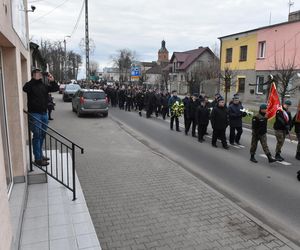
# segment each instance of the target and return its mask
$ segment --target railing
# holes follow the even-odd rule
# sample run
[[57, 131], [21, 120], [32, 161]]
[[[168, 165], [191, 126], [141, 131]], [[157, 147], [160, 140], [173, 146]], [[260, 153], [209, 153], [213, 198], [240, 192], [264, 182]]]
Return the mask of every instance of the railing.
[[[76, 198], [76, 178], [75, 169], [76, 163], [75, 152], [76, 148], [80, 149], [82, 154], [84, 153], [84, 149], [69, 139], [47, 125], [35, 117], [31, 114], [24, 110], [24, 113], [27, 114], [28, 124], [28, 137], [29, 149], [30, 171], [33, 171], [33, 165], [41, 170], [61, 184], [73, 192], [73, 200], [77, 199]], [[32, 138], [31, 129], [33, 128], [38, 128], [40, 133], [42, 133], [43, 137], [43, 156], [49, 158], [49, 165], [45, 166], [42, 166], [35, 163], [32, 158]]]

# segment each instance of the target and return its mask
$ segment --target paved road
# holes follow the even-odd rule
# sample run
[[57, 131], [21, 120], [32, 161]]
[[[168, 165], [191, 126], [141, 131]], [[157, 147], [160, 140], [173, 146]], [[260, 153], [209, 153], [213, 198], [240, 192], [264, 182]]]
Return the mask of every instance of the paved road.
[[[207, 142], [203, 144], [199, 144], [195, 138], [185, 136], [184, 133], [177, 133], [168, 129], [169, 124], [165, 121], [156, 118], [152, 119], [139, 118], [135, 112], [129, 113], [115, 109], [110, 112], [111, 116], [126, 124], [135, 130], [140, 132], [149, 144], [158, 151], [166, 155], [188, 169], [227, 196], [228, 196], [241, 206], [282, 233], [300, 242], [300, 184], [296, 178], [296, 173], [299, 168], [299, 162], [294, 158], [296, 146], [297, 145], [289, 142], [285, 143], [283, 155], [286, 157], [286, 165], [279, 163], [275, 163], [270, 165], [264, 157], [263, 152], [260, 147], [257, 153], [257, 158], [260, 164], [254, 164], [249, 161], [249, 147], [251, 138], [249, 130], [245, 130], [241, 142], [246, 148], [238, 148], [232, 147], [227, 151], [221, 148], [215, 149], [210, 146], [210, 138], [207, 138]], [[271, 151], [274, 153], [276, 142], [274, 136], [269, 136], [268, 141]]]
[[[237, 244], [235, 247], [257, 249], [280, 248], [283, 244], [243, 215], [222, 196], [216, 194], [195, 178], [189, 175], [173, 162], [178, 162], [199, 178], [216, 187], [237, 203], [273, 226], [291, 238], [298, 239], [295, 230], [299, 225], [297, 214], [299, 202], [299, 183], [295, 181], [296, 161], [291, 160], [292, 166], [284, 166], [277, 163], [271, 169], [264, 158], [260, 158], [260, 164], [254, 165], [248, 162], [248, 150], [233, 148], [228, 152], [221, 149], [212, 149], [209, 143], [200, 144], [192, 138], [168, 130], [168, 124], [162, 120], [139, 118], [136, 113], [127, 113], [117, 110], [110, 110], [110, 117], [121, 125], [119, 126], [109, 118], [105, 119], [92, 117], [78, 118], [71, 111], [71, 105], [57, 100], [57, 109], [54, 114], [55, 120], [50, 124], [85, 147], [86, 153], [84, 157], [80, 157], [77, 170], [98, 235], [104, 245], [104, 249], [123, 249], [134, 242], [135, 249], [139, 249], [138, 242], [148, 249], [156, 241], [160, 246], [152, 247], [159, 248], [174, 249], [170, 238], [179, 238], [177, 247], [187, 250], [181, 244], [185, 245], [192, 239], [199, 238], [198, 243], [191, 244], [191, 249], [203, 241], [203, 233], [216, 234], [215, 239], [210, 238], [210, 243], [221, 249]], [[227, 211], [221, 218], [226, 219], [226, 223], [217, 224], [207, 219], [213, 220], [214, 204], [201, 208], [210, 199], [213, 203], [216, 198], [219, 216], [224, 206]], [[236, 233], [240, 236], [229, 244], [223, 230], [228, 230], [228, 225], [232, 225]], [[197, 213], [202, 209], [211, 211], [210, 217], [197, 221]], [[245, 245], [239, 245], [241, 233], [252, 239]], [[211, 227], [205, 229], [205, 223], [222, 228], [221, 232], [213, 232]], [[205, 243], [202, 248], [195, 247], [197, 249], [208, 249], [214, 247]], [[124, 129], [145, 145], [140, 144], [126, 133]], [[228, 222], [228, 212], [234, 215]], [[245, 131], [245, 145], [249, 143]], [[292, 150], [296, 145], [287, 145]], [[191, 226], [193, 219], [197, 224]], [[173, 159], [172, 163], [164, 158]], [[153, 151], [149, 155], [149, 146]], [[286, 158], [292, 158], [293, 152]], [[147, 235], [139, 235], [139, 231]], [[167, 204], [160, 204], [165, 200]], [[180, 242], [180, 232], [182, 237]]]

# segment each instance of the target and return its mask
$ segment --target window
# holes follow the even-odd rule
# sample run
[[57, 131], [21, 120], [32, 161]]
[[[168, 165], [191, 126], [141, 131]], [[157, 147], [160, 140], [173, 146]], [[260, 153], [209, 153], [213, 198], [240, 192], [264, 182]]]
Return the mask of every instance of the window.
[[228, 63], [232, 62], [232, 55], [233, 49], [231, 48], [227, 48], [226, 51], [226, 63]]
[[83, 92], [83, 97], [87, 99], [105, 99], [106, 95], [104, 92], [85, 92], [84, 94]]
[[184, 76], [182, 74], [181, 76], [181, 81], [185, 80], [184, 79]]
[[265, 58], [266, 44], [266, 42], [264, 41], [262, 41], [258, 43], [258, 58]]
[[247, 46], [241, 46], [240, 49], [240, 61], [247, 61]]
[[237, 92], [240, 93], [244, 93], [245, 91], [245, 78], [238, 78], [238, 88]]
[[8, 128], [6, 110], [5, 93], [3, 78], [2, 64], [2, 60], [1, 49], [0, 52], [0, 123], [2, 139], [2, 144], [4, 155], [4, 166], [6, 178], [7, 191], [10, 192], [12, 185], [13, 181], [12, 176], [12, 169], [10, 156], [10, 152], [8, 134]]
[[257, 76], [256, 79], [256, 94], [263, 94], [264, 87], [263, 82], [264, 84], [264, 76]]

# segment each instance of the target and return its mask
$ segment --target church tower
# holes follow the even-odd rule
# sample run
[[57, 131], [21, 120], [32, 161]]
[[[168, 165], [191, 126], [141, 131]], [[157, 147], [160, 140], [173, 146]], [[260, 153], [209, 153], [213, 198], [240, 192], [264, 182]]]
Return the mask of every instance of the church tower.
[[163, 62], [169, 62], [169, 53], [167, 49], [166, 48], [166, 42], [163, 40], [161, 44], [161, 47], [159, 51], [158, 52], [158, 64], [161, 64]]

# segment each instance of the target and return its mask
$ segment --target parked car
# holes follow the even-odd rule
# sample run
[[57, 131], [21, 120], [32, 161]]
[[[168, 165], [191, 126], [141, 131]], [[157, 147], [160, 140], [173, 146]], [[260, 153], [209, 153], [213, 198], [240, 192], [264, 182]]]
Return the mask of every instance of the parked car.
[[65, 90], [65, 86], [67, 85], [64, 84], [60, 84], [59, 87], [59, 94], [63, 94], [64, 90]]
[[108, 115], [108, 99], [104, 91], [103, 90], [93, 89], [79, 89], [75, 94], [72, 99], [72, 111], [77, 113], [78, 118], [79, 117], [83, 114], [100, 114], [105, 117], [109, 116]]
[[71, 101], [74, 94], [80, 89], [81, 89], [80, 85], [76, 84], [74, 84], [70, 83], [72, 84], [67, 84], [64, 91], [63, 96], [63, 100], [64, 102]]

